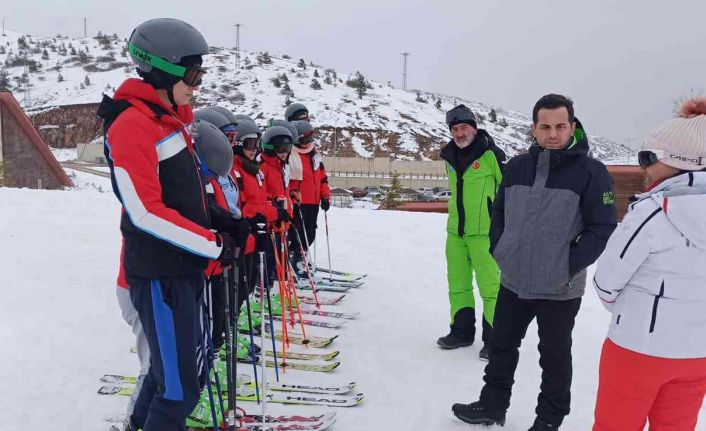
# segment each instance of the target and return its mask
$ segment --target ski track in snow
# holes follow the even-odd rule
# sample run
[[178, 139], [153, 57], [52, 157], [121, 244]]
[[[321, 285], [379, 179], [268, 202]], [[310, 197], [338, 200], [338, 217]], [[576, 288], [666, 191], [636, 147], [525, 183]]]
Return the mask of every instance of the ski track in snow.
[[[56, 430], [108, 430], [104, 416], [124, 413], [127, 397], [96, 395], [102, 373], [135, 374], [138, 368], [137, 357], [129, 352], [134, 343], [132, 333], [121, 317], [115, 296], [115, 282], [120, 244], [118, 203], [111, 193], [100, 193], [93, 189], [66, 191], [41, 191], [0, 188], [0, 243], [2, 247], [0, 269], [4, 282], [0, 294], [0, 341], [5, 348], [0, 356], [0, 417], [4, 417], [3, 429], [32, 430], [45, 428], [48, 423]], [[454, 351], [441, 351], [434, 342], [449, 329], [444, 247], [446, 215], [333, 208], [329, 213], [333, 267], [368, 273], [364, 286], [351, 290], [340, 306], [326, 308], [362, 314], [345, 325], [330, 350], [342, 350], [340, 368], [329, 374], [286, 371], [284, 382], [337, 383], [358, 382], [357, 390], [367, 394], [363, 404], [354, 408], [338, 409], [339, 419], [334, 429], [350, 431], [375, 429], [474, 430], [493, 429], [465, 424], [451, 416], [451, 404], [477, 400], [485, 363], [476, 359], [480, 345]], [[574, 372], [572, 411], [562, 430], [590, 430], [594, 407], [600, 350], [610, 318], [590, 288], [585, 297], [574, 330]], [[506, 430], [526, 430], [532, 423], [540, 380], [536, 328], [533, 323], [523, 344]], [[269, 413], [310, 414], [333, 409], [323, 407], [268, 405]], [[327, 265], [323, 214], [319, 221], [317, 258], [319, 265]], [[326, 335], [334, 331], [312, 327], [309, 334]], [[260, 411], [255, 403], [241, 403], [251, 414]], [[698, 430], [706, 430], [706, 414], [702, 413]], [[240, 365], [238, 372], [252, 372], [252, 368]], [[268, 379], [274, 379], [274, 369], [268, 369]]]

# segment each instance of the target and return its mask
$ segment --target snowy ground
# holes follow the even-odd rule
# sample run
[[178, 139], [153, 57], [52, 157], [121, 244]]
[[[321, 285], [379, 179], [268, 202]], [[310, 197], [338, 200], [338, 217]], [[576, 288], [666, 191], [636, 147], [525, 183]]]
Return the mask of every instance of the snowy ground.
[[[135, 374], [138, 359], [128, 351], [133, 344], [132, 335], [120, 316], [114, 293], [119, 249], [118, 206], [112, 194], [83, 189], [67, 192], [0, 189], [0, 272], [4, 281], [0, 294], [0, 377], [0, 416], [4, 419], [2, 429], [21, 430], [45, 429], [48, 423], [55, 430], [106, 430], [104, 416], [122, 413], [127, 399], [95, 394], [103, 373]], [[477, 360], [478, 346], [449, 352], [438, 349], [434, 341], [447, 330], [447, 303], [443, 249], [445, 216], [440, 214], [333, 209], [329, 213], [334, 267], [370, 273], [364, 286], [350, 293], [338, 309], [361, 312], [360, 318], [347, 324], [332, 347], [341, 350], [342, 367], [327, 375], [287, 372], [284, 380], [292, 382], [358, 382], [358, 388], [367, 395], [362, 406], [341, 410], [335, 429], [348, 431], [378, 429], [481, 430], [457, 421], [450, 413], [451, 403], [475, 401], [480, 389], [483, 363]], [[609, 318], [591, 291], [587, 292], [574, 332], [574, 359], [573, 410], [562, 430], [590, 430], [596, 390], [599, 353]], [[526, 431], [534, 417], [533, 411], [540, 381], [536, 329], [532, 326], [524, 343], [506, 430]], [[328, 409], [272, 406], [273, 411], [311, 413]], [[325, 262], [323, 229], [319, 229], [318, 262]], [[706, 414], [702, 414], [699, 429], [706, 430]], [[255, 404], [245, 408], [256, 411]]]

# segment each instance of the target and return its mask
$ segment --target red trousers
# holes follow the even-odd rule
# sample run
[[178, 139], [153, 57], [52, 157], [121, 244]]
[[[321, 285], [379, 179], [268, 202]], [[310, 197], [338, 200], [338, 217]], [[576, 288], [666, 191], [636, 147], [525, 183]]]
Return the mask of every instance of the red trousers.
[[642, 431], [649, 418], [649, 431], [691, 431], [695, 429], [699, 411], [706, 392], [706, 358], [690, 359], [672, 359], [649, 356], [625, 349], [606, 339], [603, 348], [600, 362], [598, 391], [593, 431]]

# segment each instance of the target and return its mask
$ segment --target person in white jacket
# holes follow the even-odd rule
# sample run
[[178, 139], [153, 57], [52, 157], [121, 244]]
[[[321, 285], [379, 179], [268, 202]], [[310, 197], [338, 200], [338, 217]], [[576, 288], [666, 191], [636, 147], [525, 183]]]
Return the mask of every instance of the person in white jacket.
[[604, 344], [600, 361], [599, 382], [593, 431], [642, 431], [648, 419], [651, 431], [677, 431], [694, 430], [706, 390], [706, 172], [700, 172], [706, 168], [706, 97], [687, 100], [682, 106], [678, 116], [655, 129], [645, 138], [639, 161], [650, 183], [646, 192], [636, 195], [628, 213], [611, 237], [604, 252], [598, 260], [594, 281], [596, 292], [612, 316], [608, 337]]

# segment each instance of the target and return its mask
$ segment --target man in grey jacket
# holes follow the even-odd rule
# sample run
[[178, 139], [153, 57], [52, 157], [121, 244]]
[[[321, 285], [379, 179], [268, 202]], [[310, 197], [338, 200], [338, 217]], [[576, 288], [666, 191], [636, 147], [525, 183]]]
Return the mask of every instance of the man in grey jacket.
[[494, 323], [494, 332], [480, 400], [470, 404], [454, 404], [453, 411], [458, 418], [471, 424], [504, 425], [519, 355], [519, 348], [530, 322], [537, 317], [542, 382], [536, 410], [537, 417], [530, 431], [557, 430], [570, 409], [570, 389], [572, 377], [571, 335], [586, 283], [586, 268], [598, 258], [616, 225], [616, 213], [611, 177], [602, 163], [588, 156], [588, 141], [582, 125], [574, 116], [572, 101], [564, 96], [551, 94], [541, 98], [534, 107], [532, 129], [535, 139], [528, 154], [516, 156], [507, 163], [503, 179], [494, 203], [490, 232], [491, 251], [501, 270], [501, 285], [497, 300]]

